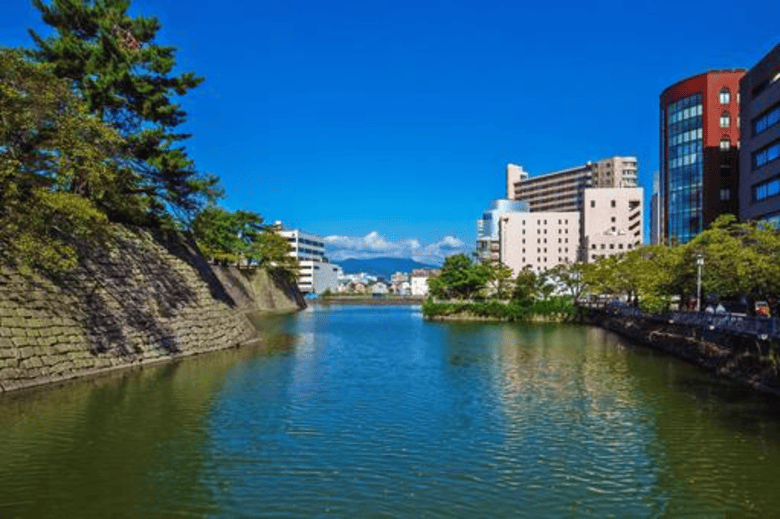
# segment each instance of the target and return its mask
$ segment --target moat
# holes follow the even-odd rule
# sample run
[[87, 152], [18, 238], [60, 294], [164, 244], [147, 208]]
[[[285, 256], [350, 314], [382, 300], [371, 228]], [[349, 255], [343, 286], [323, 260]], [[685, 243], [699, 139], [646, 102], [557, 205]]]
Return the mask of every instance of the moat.
[[507, 517], [764, 517], [780, 510], [780, 401], [715, 378], [698, 368], [595, 327], [570, 324], [464, 323], [424, 321], [417, 306], [318, 306], [294, 315], [258, 318], [267, 335], [266, 344], [205, 355], [179, 362], [37, 390], [1, 395], [0, 405], [0, 517], [149, 517], [169, 516], [222, 517]]

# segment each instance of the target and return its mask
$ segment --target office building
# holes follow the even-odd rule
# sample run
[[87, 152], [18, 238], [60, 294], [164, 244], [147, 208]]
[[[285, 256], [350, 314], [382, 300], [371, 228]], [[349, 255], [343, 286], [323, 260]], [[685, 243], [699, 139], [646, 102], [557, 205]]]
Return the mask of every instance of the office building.
[[740, 123], [739, 82], [744, 74], [744, 69], [732, 70], [715, 70], [689, 77], [665, 89], [660, 96], [660, 178], [661, 234], [667, 243], [686, 243], [703, 230], [720, 215], [725, 213], [738, 214], [738, 152], [740, 136]]
[[778, 45], [745, 74], [740, 83], [742, 143], [739, 160], [739, 215], [742, 220], [767, 220], [780, 228], [780, 45]]
[[583, 190], [592, 187], [637, 187], [638, 163], [636, 157], [621, 157], [615, 156], [594, 162], [532, 177], [520, 167], [510, 163], [506, 168], [507, 188], [507, 199], [527, 201], [531, 212], [559, 212], [582, 211]]
[[279, 235], [285, 238], [292, 248], [289, 255], [297, 259], [299, 264], [298, 287], [303, 294], [320, 294], [327, 290], [336, 292], [339, 285], [339, 279], [343, 274], [340, 266], [329, 263], [325, 255], [325, 244], [323, 238], [299, 229], [285, 229], [281, 221], [275, 222]]
[[655, 171], [653, 178], [653, 189], [650, 204], [650, 243], [654, 245], [663, 243], [662, 232], [662, 218], [660, 184], [660, 176], [659, 171]]

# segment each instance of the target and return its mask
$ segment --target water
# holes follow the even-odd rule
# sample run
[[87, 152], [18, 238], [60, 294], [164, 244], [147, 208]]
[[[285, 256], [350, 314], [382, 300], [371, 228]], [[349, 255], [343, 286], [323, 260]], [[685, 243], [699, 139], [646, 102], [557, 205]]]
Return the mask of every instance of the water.
[[70, 384], [55, 389], [3, 395], [0, 404], [0, 517], [587, 517], [773, 517], [780, 506], [780, 407], [777, 400], [756, 396], [679, 361], [637, 346], [597, 328], [573, 325], [465, 324], [424, 322], [416, 307], [334, 307], [257, 321], [270, 334], [265, 346], [218, 353], [154, 368]]

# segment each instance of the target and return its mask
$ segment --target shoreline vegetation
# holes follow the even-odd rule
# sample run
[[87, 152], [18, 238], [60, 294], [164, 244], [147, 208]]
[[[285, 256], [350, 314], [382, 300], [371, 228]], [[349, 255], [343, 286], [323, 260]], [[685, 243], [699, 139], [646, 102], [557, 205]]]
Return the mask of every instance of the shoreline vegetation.
[[521, 302], [515, 301], [448, 301], [440, 302], [430, 299], [423, 303], [422, 310], [424, 317], [431, 320], [468, 321], [540, 322], [567, 322], [575, 320], [577, 311], [570, 298], [562, 296], [532, 302], [526, 301]]

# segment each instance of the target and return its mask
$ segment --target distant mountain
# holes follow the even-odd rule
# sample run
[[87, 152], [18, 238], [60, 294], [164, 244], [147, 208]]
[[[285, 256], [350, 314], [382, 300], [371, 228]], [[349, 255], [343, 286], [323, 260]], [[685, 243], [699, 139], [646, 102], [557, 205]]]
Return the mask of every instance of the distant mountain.
[[345, 274], [354, 274], [364, 272], [368, 274], [383, 278], [388, 282], [394, 272], [403, 272], [410, 273], [413, 269], [422, 268], [440, 268], [439, 266], [424, 264], [413, 260], [409, 258], [385, 257], [378, 257], [380, 258], [333, 260], [333, 262], [341, 266]]

